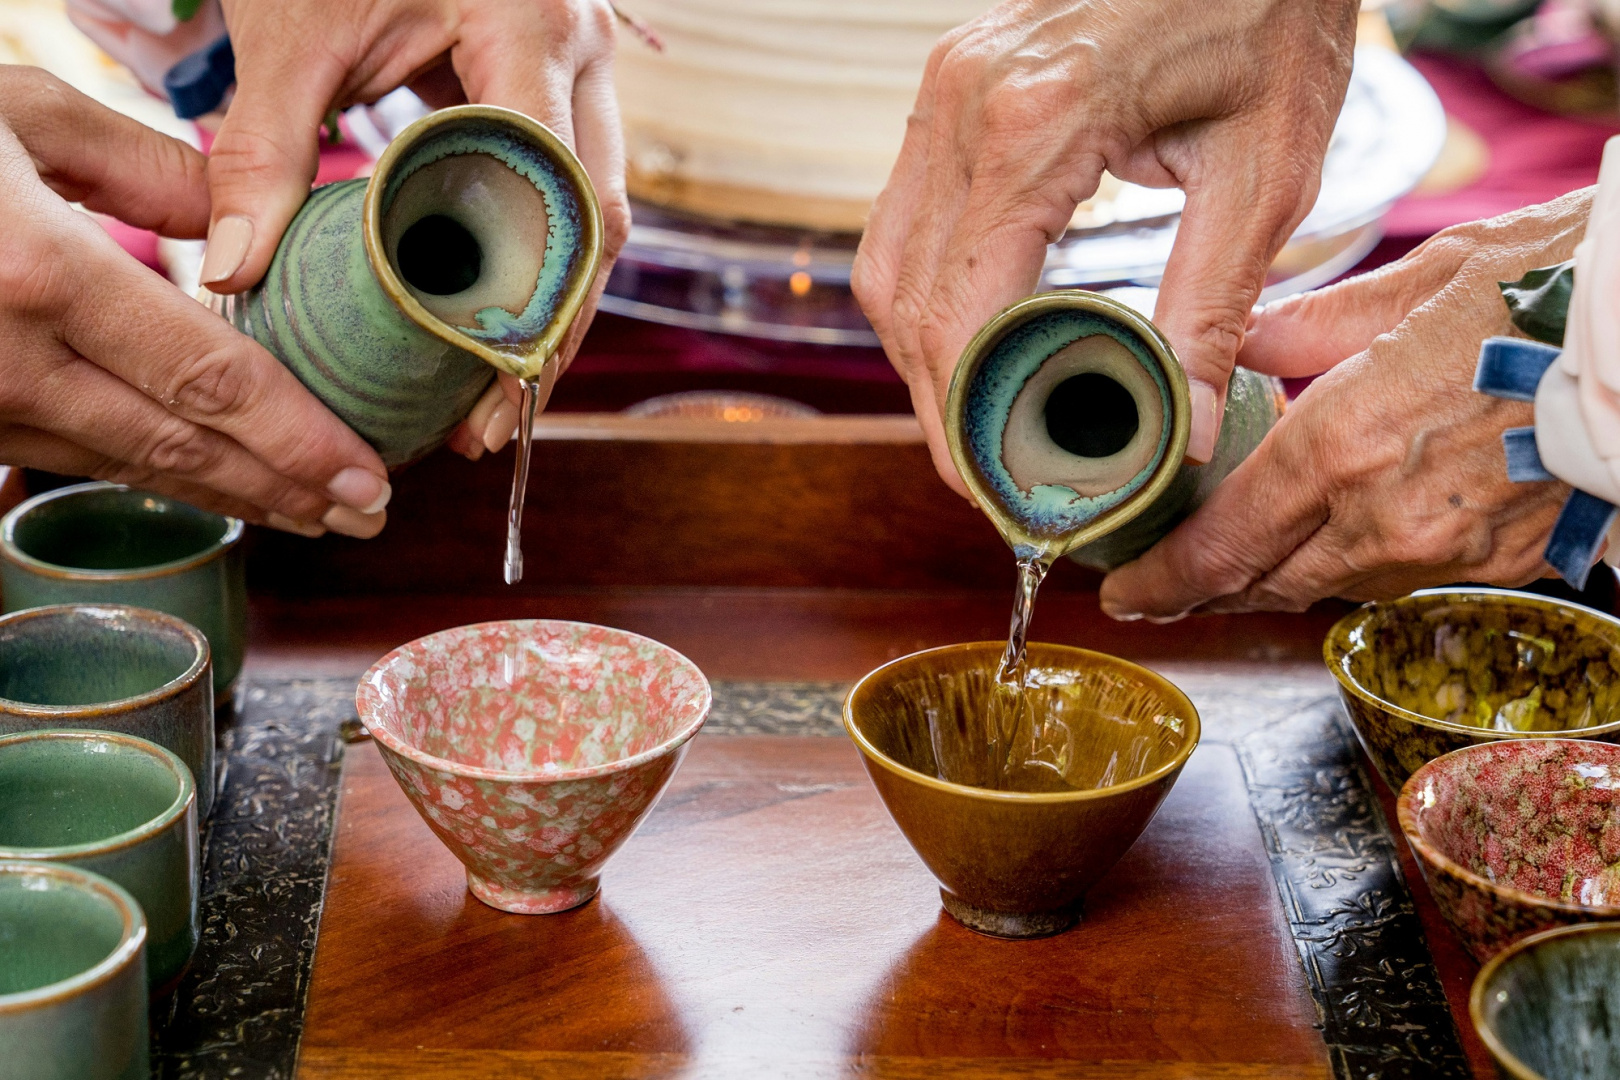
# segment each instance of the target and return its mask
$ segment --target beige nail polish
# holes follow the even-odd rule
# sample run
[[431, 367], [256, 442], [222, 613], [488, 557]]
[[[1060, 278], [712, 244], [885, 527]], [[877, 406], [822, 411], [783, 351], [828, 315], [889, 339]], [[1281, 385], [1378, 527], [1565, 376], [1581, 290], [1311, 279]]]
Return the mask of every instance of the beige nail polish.
[[1213, 387], [1199, 380], [1189, 380], [1189, 395], [1190, 427], [1186, 456], [1199, 463], [1206, 463], [1212, 458], [1219, 428], [1218, 398]]
[[229, 278], [240, 268], [252, 243], [254, 228], [252, 221], [245, 216], [231, 215], [220, 219], [210, 229], [199, 280], [204, 285]]
[[352, 466], [343, 469], [329, 481], [327, 491], [335, 500], [364, 514], [373, 514], [385, 508], [391, 496], [391, 486], [386, 480], [367, 470]]
[[369, 539], [381, 532], [386, 523], [386, 511], [368, 515], [344, 505], [333, 505], [322, 518], [322, 523], [330, 530], [352, 538]]
[[510, 442], [518, 426], [519, 412], [517, 407], [510, 402], [503, 400], [491, 414], [483, 435], [483, 443], [490, 452], [498, 451]]
[[270, 512], [266, 514], [265, 524], [278, 530], [312, 538], [320, 537], [326, 533], [327, 529], [319, 523], [298, 520], [276, 512]]

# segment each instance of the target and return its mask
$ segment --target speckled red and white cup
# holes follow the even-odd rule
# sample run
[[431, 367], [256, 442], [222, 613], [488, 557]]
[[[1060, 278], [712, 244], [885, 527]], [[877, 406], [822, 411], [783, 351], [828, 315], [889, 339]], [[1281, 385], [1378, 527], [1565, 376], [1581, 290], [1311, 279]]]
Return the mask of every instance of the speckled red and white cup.
[[428, 825], [466, 867], [469, 889], [480, 901], [505, 911], [528, 914], [563, 912], [594, 897], [603, 866], [651, 810], [710, 711], [711, 693], [707, 679], [689, 659], [665, 645], [633, 633], [589, 624], [550, 620], [510, 620], [455, 628], [424, 637], [392, 651], [369, 670], [357, 689], [357, 708], [395, 778]]

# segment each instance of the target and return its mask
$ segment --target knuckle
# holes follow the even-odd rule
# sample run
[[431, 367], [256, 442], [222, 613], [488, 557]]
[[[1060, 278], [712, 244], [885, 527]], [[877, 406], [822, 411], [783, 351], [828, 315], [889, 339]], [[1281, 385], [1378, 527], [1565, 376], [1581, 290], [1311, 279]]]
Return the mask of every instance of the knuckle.
[[244, 367], [222, 352], [210, 351], [195, 358], [177, 370], [164, 390], [163, 405], [187, 415], [213, 418], [239, 410], [247, 401], [251, 391], [251, 377]]
[[40, 316], [59, 314], [71, 303], [73, 276], [70, 269], [75, 263], [69, 256], [66, 238], [54, 230], [31, 230], [26, 237], [15, 237], [0, 247], [0, 291], [5, 307], [18, 314]]
[[205, 429], [184, 421], [177, 421], [161, 428], [154, 436], [141, 457], [145, 465], [158, 472], [181, 475], [196, 475], [218, 460], [221, 448], [220, 440]]

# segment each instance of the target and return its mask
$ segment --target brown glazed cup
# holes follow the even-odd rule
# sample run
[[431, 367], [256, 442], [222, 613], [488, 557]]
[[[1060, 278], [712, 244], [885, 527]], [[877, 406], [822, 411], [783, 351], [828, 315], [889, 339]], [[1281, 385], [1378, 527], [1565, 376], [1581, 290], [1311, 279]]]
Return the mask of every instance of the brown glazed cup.
[[1463, 747], [1506, 739], [1585, 738], [1620, 743], [1620, 620], [1581, 606], [1509, 590], [1466, 588], [1426, 590], [1392, 601], [1367, 604], [1341, 619], [1324, 639], [1324, 662], [1337, 680], [1342, 701], [1366, 753], [1393, 792], [1426, 762]]
[[844, 722], [882, 799], [898, 826], [939, 882], [945, 910], [971, 929], [999, 937], [1037, 937], [1064, 931], [1080, 920], [1083, 897], [1120, 859], [1152, 819], [1200, 739], [1200, 719], [1186, 695], [1156, 673], [1109, 655], [1066, 646], [1033, 643], [1027, 647], [1031, 678], [1050, 694], [1069, 733], [1058, 754], [1066, 790], [995, 790], [945, 779], [940, 774], [963, 775], [963, 751], [956, 719], [985, 709], [1004, 642], [982, 642], [931, 649], [896, 660], [867, 675], [851, 690], [844, 707]]

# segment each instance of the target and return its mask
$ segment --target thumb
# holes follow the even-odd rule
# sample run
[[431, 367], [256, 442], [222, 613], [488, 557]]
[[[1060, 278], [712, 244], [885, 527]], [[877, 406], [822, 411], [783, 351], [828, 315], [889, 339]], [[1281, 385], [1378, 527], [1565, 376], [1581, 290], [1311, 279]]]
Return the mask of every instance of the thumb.
[[250, 55], [245, 47], [239, 51], [237, 91], [208, 155], [208, 186], [212, 201], [212, 216], [200, 282], [218, 294], [239, 292], [261, 280], [286, 228], [308, 196], [318, 167], [320, 126], [343, 75], [329, 68], [310, 71], [308, 60], [292, 71], [277, 57], [266, 57], [258, 63], [241, 61]]
[[1315, 197], [1316, 183], [1279, 183], [1275, 176], [1268, 176], [1253, 154], [1217, 154], [1198, 172], [1209, 180], [1186, 182], [1186, 201], [1174, 245], [1164, 273], [1154, 318], [1174, 346], [1188, 376], [1192, 413], [1187, 456], [1200, 463], [1210, 460], [1218, 435], [1226, 387], [1254, 304], [1273, 259]]
[[1460, 267], [1460, 260], [1411, 256], [1373, 272], [1321, 289], [1270, 304], [1253, 316], [1237, 360], [1251, 370], [1282, 377], [1300, 377], [1318, 374], [1368, 348], [1376, 337], [1389, 332], [1443, 288]]
[[170, 237], [202, 236], [210, 207], [205, 180], [205, 158], [193, 148], [106, 107], [40, 69], [8, 67], [0, 77], [0, 95], [6, 102], [5, 116], [17, 138], [29, 154], [41, 179], [65, 200]]

